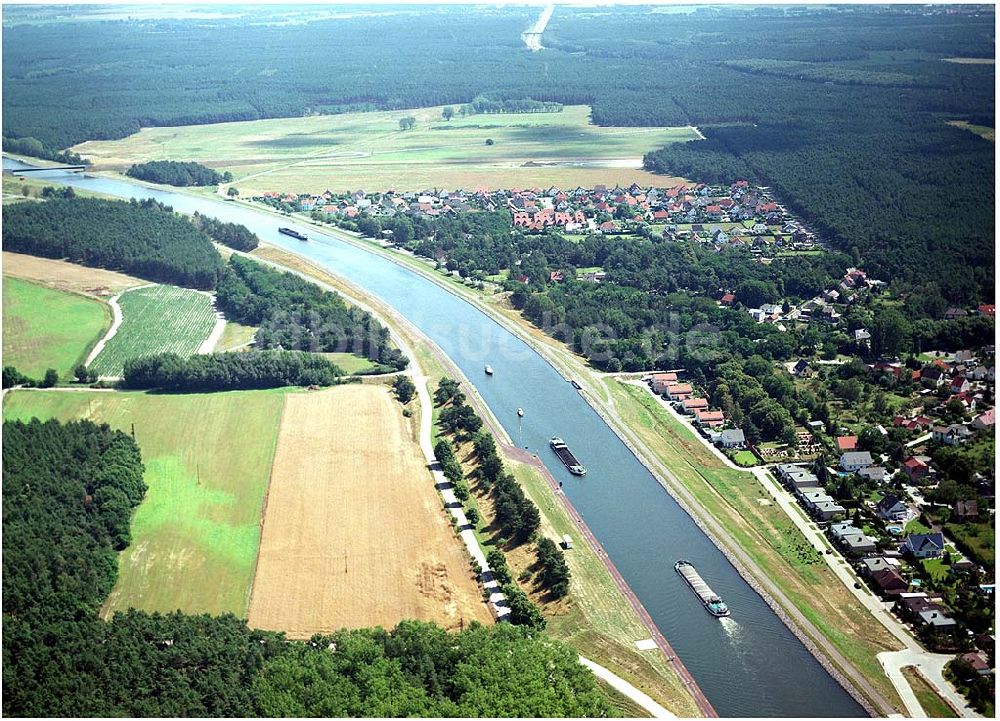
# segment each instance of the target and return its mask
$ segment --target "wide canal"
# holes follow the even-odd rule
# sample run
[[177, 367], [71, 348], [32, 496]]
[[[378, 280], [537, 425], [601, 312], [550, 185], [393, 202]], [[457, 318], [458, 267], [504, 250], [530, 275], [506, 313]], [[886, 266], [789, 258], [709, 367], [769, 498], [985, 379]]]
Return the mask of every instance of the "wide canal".
[[[231, 203], [153, 189], [120, 180], [52, 171], [33, 175], [122, 198], [154, 198], [185, 214], [197, 212], [247, 226], [262, 239], [311, 259], [390, 304], [437, 344], [470, 380], [515, 442], [538, 453], [569, 497], [721, 716], [841, 717], [866, 715], [857, 702], [834, 680], [783, 623], [574, 388], [527, 344], [465, 301], [412, 270], [346, 242], [318, 234], [315, 229]], [[689, 560], [732, 610], [732, 617], [719, 620], [709, 615], [672, 567], [680, 557]], [[551, 436], [561, 436], [589, 471], [583, 478], [570, 475], [547, 446]], [[278, 233], [279, 225], [291, 226], [311, 236], [307, 243]], [[4, 170], [29, 167], [4, 157]], [[483, 374], [486, 362], [496, 371], [492, 378]], [[525, 409], [523, 420], [515, 414], [518, 407]]]

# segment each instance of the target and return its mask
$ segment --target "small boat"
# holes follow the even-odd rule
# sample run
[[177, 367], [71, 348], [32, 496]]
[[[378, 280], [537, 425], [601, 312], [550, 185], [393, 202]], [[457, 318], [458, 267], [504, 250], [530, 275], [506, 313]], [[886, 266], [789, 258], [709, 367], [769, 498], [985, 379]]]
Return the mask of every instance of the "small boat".
[[587, 473], [586, 469], [579, 461], [569, 449], [565, 442], [561, 438], [555, 437], [550, 440], [550, 446], [557, 456], [571, 473], [575, 475], [582, 476]]
[[691, 563], [685, 560], [678, 560], [674, 566], [675, 570], [686, 582], [696, 594], [702, 602], [707, 611], [713, 616], [718, 618], [730, 616], [730, 612], [726, 604], [704, 581]]
[[487, 364], [484, 369], [485, 374], [491, 376], [494, 374], [494, 370], [493, 370], [492, 366]]
[[279, 232], [286, 235], [296, 238], [303, 241], [307, 241], [308, 237], [304, 234], [291, 228], [285, 227], [279, 227]]
[[524, 416], [524, 409], [519, 407], [517, 410], [517, 416], [523, 418]]
[[582, 389], [581, 385], [574, 379], [571, 379], [570, 382], [573, 387], [578, 390]]

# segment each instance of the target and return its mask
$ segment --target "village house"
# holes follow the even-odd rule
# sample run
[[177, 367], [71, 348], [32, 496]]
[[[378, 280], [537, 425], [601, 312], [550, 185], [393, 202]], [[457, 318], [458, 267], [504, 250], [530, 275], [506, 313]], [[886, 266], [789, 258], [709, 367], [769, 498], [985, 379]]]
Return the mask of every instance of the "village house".
[[971, 422], [971, 428], [977, 431], [983, 431], [991, 429], [995, 426], [995, 409], [991, 408], [978, 416]]
[[941, 533], [932, 533], [928, 534], [911, 534], [906, 538], [901, 547], [901, 552], [910, 554], [915, 558], [919, 559], [940, 557], [944, 549], [944, 541]]
[[966, 425], [958, 424], [953, 424], [948, 426], [933, 426], [931, 431], [932, 433], [932, 439], [936, 442], [943, 443], [947, 445], [960, 445], [966, 442], [973, 434]]
[[713, 428], [724, 425], [726, 420], [724, 413], [720, 410], [697, 410], [695, 413], [695, 418], [698, 425]]
[[902, 464], [902, 470], [907, 476], [912, 483], [916, 483], [925, 478], [930, 474], [930, 468], [926, 461], [921, 458], [914, 456], [909, 456]]
[[685, 414], [692, 415], [699, 410], [707, 410], [709, 405], [707, 399], [703, 398], [688, 398], [682, 401], [682, 409]]
[[889, 521], [898, 522], [905, 521], [909, 515], [909, 507], [893, 494], [886, 494], [876, 505], [876, 511], [879, 516], [885, 520]]
[[874, 539], [866, 535], [859, 529], [849, 522], [832, 523], [829, 528], [829, 533], [836, 543], [850, 556], [859, 557], [875, 551], [877, 546]]
[[960, 500], [956, 502], [952, 517], [955, 521], [960, 523], [977, 521], [979, 517], [978, 501], [974, 500]]
[[856, 450], [858, 440], [857, 436], [840, 436], [836, 440], [837, 449], [842, 453]]
[[727, 449], [739, 449], [745, 447], [745, 438], [743, 430], [738, 429], [728, 429], [720, 432], [717, 443]]
[[659, 373], [653, 374], [650, 380], [651, 387], [654, 393], [661, 394], [665, 394], [669, 386], [677, 383], [677, 374], [672, 372], [667, 373]]
[[667, 394], [672, 401], [681, 401], [692, 396], [693, 394], [693, 387], [689, 384], [675, 382], [667, 386], [666, 391]]
[[855, 472], [861, 469], [872, 465], [873, 461], [871, 455], [868, 451], [850, 451], [843, 453], [840, 457], [840, 466], [844, 471], [851, 472]]
[[992, 671], [988, 663], [981, 653], [977, 652], [966, 652], [959, 657], [968, 664], [979, 676], [989, 676]]

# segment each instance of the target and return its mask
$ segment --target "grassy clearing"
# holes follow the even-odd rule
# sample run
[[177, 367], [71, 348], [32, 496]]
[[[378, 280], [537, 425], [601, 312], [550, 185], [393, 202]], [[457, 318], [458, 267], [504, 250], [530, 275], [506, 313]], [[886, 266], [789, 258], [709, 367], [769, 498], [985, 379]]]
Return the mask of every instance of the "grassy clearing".
[[991, 142], [995, 142], [995, 128], [987, 126], [971, 124], [966, 121], [956, 121], [948, 121], [947, 124], [976, 134]]
[[[41, 178], [30, 174], [26, 176], [15, 176], [4, 173], [2, 180], [2, 189], [3, 203], [16, 202], [27, 200], [37, 200], [41, 198], [42, 189], [48, 186], [58, 188], [66, 187], [65, 185], [51, 178]], [[85, 197], [110, 199], [114, 197], [88, 190], [74, 188], [77, 197]], [[27, 163], [35, 165], [40, 162], [36, 159], [27, 159]]]
[[148, 492], [132, 518], [132, 544], [119, 557], [119, 580], [103, 607], [106, 614], [131, 608], [165, 612], [177, 609], [193, 613], [231, 613], [244, 617], [260, 540], [261, 514], [285, 396], [282, 390], [186, 395], [104, 392], [62, 392], [16, 391], [8, 395], [3, 411], [5, 419], [56, 418], [64, 421], [86, 418], [129, 432], [133, 429], [142, 451]]
[[218, 352], [222, 352], [241, 349], [247, 346], [253, 339], [258, 329], [256, 327], [248, 326], [232, 321], [227, 320], [226, 325], [215, 349]]
[[209, 296], [201, 292], [169, 286], [157, 285], [136, 289], [122, 294], [118, 301], [123, 313], [123, 321], [117, 332], [93, 361], [92, 368], [103, 376], [121, 376], [125, 360], [148, 354], [170, 351], [186, 357], [194, 354], [212, 331], [216, 318]]
[[373, 370], [378, 365], [367, 358], [350, 353], [344, 352], [332, 352], [322, 354], [348, 374], [364, 373]]
[[30, 377], [41, 378], [49, 367], [56, 369], [61, 379], [71, 377], [73, 368], [85, 360], [87, 355], [112, 322], [110, 310], [101, 302], [84, 296], [45, 287], [8, 276], [3, 277], [3, 356], [5, 365], [13, 365]]
[[901, 669], [904, 676], [912, 688], [921, 706], [929, 718], [957, 718], [958, 715], [947, 701], [940, 696], [933, 687], [929, 684], [915, 667], [908, 666]]
[[730, 533], [730, 539], [746, 551], [769, 578], [780, 586], [791, 601], [884, 696], [899, 708], [903, 705], [876, 658], [879, 651], [898, 650], [899, 644], [869, 614], [826, 566], [818, 551], [810, 545], [783, 511], [775, 505], [763, 505], [758, 501], [769, 497], [753, 475], [725, 467], [686, 427], [667, 413], [644, 389], [605, 379], [621, 418], [637, 433], [661, 462], [668, 466], [704, 508], [723, 524]]
[[[568, 106], [560, 113], [481, 115], [443, 121], [440, 106], [400, 111], [356, 113], [165, 128], [147, 128], [123, 140], [85, 142], [74, 149], [95, 161], [96, 168], [123, 169], [135, 161], [184, 158], [231, 170], [243, 195], [260, 190], [316, 191], [330, 187], [333, 179], [338, 190], [370, 188], [420, 189], [426, 187], [509, 187], [513, 185], [585, 185], [642, 182], [662, 184], [670, 180], [641, 171], [642, 154], [669, 143], [697, 139], [694, 128], [635, 128], [591, 126], [589, 106]], [[413, 130], [400, 131], [399, 118], [412, 115], [418, 122]]]

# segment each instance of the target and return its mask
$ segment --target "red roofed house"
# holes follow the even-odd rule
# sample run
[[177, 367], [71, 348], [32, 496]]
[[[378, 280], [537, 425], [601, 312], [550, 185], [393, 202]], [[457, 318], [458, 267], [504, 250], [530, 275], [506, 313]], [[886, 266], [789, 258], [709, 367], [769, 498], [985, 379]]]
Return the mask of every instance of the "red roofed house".
[[990, 304], [990, 305], [985, 304], [978, 307], [979, 314], [990, 317], [995, 317], [995, 305]]
[[972, 421], [971, 426], [974, 430], [987, 430], [995, 426], [995, 409], [991, 408], [978, 416]]
[[550, 282], [560, 282], [564, 280], [564, 274], [560, 271], [551, 271], [549, 278]]
[[730, 306], [735, 300], [735, 295], [731, 292], [726, 292], [720, 300], [721, 305]]
[[693, 395], [693, 388], [690, 384], [672, 383], [666, 390], [667, 393], [672, 400], [676, 401], [680, 401]]
[[708, 410], [708, 400], [704, 398], [689, 398], [684, 400], [683, 401], [683, 410], [687, 413], [692, 413], [699, 410]]
[[723, 425], [725, 422], [725, 416], [723, 411], [719, 410], [700, 410], [695, 412], [696, 420], [699, 424], [711, 427], [717, 427]]
[[949, 388], [950, 392], [954, 394], [959, 394], [968, 391], [970, 387], [969, 381], [964, 376], [957, 376], [951, 380]]
[[836, 439], [837, 449], [842, 452], [856, 450], [858, 438], [855, 436], [843, 436]]
[[653, 374], [651, 386], [653, 391], [658, 394], [661, 394], [666, 392], [669, 386], [677, 382], [677, 374], [670, 372], [668, 373], [661, 373]]
[[916, 482], [925, 477], [929, 474], [930, 470], [929, 465], [915, 456], [911, 456], [903, 462], [902, 467], [903, 470], [912, 482]]

